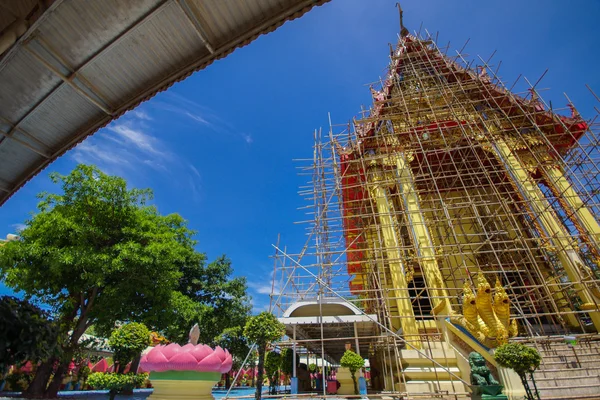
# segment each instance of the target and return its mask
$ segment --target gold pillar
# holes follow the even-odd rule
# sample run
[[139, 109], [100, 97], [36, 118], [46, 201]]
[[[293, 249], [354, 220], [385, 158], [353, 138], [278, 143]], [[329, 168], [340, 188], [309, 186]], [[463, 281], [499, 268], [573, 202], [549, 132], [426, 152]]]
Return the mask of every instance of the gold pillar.
[[[587, 232], [587, 237], [593, 242], [590, 244], [597, 248], [600, 241], [600, 226], [590, 210], [585, 205], [576, 191], [564, 175], [560, 168], [556, 166], [550, 166], [543, 169], [547, 184], [554, 186], [553, 191], [561, 195], [562, 199], [565, 199], [571, 210]], [[582, 234], [586, 234], [586, 232], [579, 232]]]
[[[376, 281], [376, 287], [383, 289], [388, 287], [387, 278], [384, 277], [385, 283], [381, 278], [380, 272], [384, 273], [384, 265], [383, 258], [385, 258], [385, 251], [381, 246], [379, 238], [377, 225], [371, 225], [366, 228], [367, 247], [366, 252], [368, 260], [372, 260], [372, 264], [373, 270], [379, 272], [373, 276]], [[384, 294], [382, 298], [388, 310], [395, 304], [395, 300]], [[392, 316], [388, 315], [384, 317], [389, 318], [390, 327], [394, 327]], [[400, 327], [399, 321], [395, 324], [397, 325], [396, 330]], [[384, 254], [380, 254], [381, 248]], [[407, 277], [407, 283], [409, 280]]]
[[[523, 196], [537, 214], [539, 221], [546, 232], [569, 279], [573, 284], [583, 304], [582, 308], [589, 308], [594, 307], [595, 301], [589, 289], [582, 285], [579, 265], [584, 265], [572, 242], [572, 239], [561, 223], [543, 194], [535, 182], [508, 145], [502, 138], [497, 138], [493, 146], [504, 165], [508, 168], [513, 179], [517, 184]], [[596, 330], [600, 333], [600, 313], [596, 311], [588, 311]]]
[[[388, 197], [387, 189], [383, 174], [379, 171], [374, 171], [370, 176], [372, 183], [370, 186], [369, 191], [377, 207], [378, 217], [384, 242], [384, 251], [386, 255], [389, 267], [395, 301], [398, 311], [398, 316], [401, 317], [401, 325], [406, 341], [416, 348], [420, 348], [420, 337], [408, 291], [406, 273], [402, 260], [402, 254], [400, 250], [400, 243], [398, 239], [398, 233], [396, 215], [393, 204]], [[396, 330], [400, 326], [394, 326]]]
[[413, 239], [417, 248], [417, 253], [422, 270], [424, 272], [429, 295], [433, 306], [432, 313], [437, 316], [446, 316], [450, 315], [451, 307], [447, 291], [435, 256], [434, 245], [428, 229], [426, 225], [424, 216], [421, 210], [419, 197], [415, 189], [413, 175], [409, 163], [403, 153], [400, 153], [395, 156], [398, 178], [398, 187], [403, 201], [404, 207], [408, 220], [409, 229], [411, 229], [413, 234]]

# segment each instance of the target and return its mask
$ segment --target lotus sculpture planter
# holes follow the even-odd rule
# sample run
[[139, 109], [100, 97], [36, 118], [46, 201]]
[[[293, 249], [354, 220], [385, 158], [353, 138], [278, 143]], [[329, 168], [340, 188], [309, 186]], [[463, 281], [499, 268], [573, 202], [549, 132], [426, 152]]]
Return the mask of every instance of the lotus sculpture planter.
[[206, 345], [189, 343], [183, 346], [177, 344], [161, 345], [155, 347], [142, 357], [140, 365], [143, 370], [150, 372], [150, 379], [155, 389], [151, 396], [152, 400], [193, 399], [212, 399], [211, 389], [220, 379], [222, 374], [228, 372], [232, 366], [232, 358], [230, 353], [218, 346], [214, 349]]

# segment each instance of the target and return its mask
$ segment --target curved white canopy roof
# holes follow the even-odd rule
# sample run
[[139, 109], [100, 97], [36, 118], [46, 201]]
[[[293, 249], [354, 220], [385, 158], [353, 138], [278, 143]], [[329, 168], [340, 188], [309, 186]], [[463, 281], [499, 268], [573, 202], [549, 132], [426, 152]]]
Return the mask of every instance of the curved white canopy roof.
[[[338, 362], [345, 350], [345, 346], [347, 342], [355, 343], [358, 338], [372, 336], [376, 328], [378, 317], [374, 314], [365, 314], [356, 305], [339, 298], [317, 298], [306, 300], [298, 301], [290, 305], [278, 320], [286, 326], [286, 333], [289, 338], [300, 340], [302, 346], [310, 349], [314, 354], [320, 354], [322, 349], [320, 340], [323, 339], [323, 348], [325, 358], [332, 363]], [[361, 340], [359, 345], [361, 355], [368, 355], [370, 341]]]
[[34, 0], [0, 0], [0, 205], [29, 180], [66, 151], [114, 119], [168, 87], [266, 33], [273, 31], [287, 21], [299, 17], [316, 5], [320, 5], [330, 0]]

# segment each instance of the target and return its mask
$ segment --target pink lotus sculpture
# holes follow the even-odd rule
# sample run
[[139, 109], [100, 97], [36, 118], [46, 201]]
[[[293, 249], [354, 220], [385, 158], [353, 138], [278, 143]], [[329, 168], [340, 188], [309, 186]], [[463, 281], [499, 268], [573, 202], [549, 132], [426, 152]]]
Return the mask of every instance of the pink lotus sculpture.
[[177, 344], [159, 345], [155, 347], [142, 357], [140, 364], [141, 369], [150, 372], [150, 379], [154, 387], [154, 393], [149, 397], [159, 400], [179, 400], [183, 399], [212, 400], [211, 390], [213, 385], [220, 380], [222, 374], [231, 370], [233, 360], [230, 353], [218, 346], [214, 349], [206, 345], [198, 344], [199, 330], [197, 323], [189, 333], [190, 343], [183, 346]]
[[154, 372], [179, 371], [214, 372], [224, 373], [228, 372], [232, 366], [232, 357], [230, 353], [218, 346], [214, 350], [210, 347], [206, 345], [200, 344], [195, 345], [190, 343], [183, 346], [174, 343], [167, 345], [160, 345], [155, 347], [141, 359], [140, 366], [146, 371]]

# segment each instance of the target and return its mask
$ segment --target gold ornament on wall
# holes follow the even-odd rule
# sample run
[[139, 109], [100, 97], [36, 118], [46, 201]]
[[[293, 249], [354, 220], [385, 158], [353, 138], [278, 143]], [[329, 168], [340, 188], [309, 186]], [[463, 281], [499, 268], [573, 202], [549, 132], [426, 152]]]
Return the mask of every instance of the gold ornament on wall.
[[509, 338], [518, 335], [518, 330], [516, 321], [510, 317], [510, 299], [505, 289], [497, 278], [494, 289], [495, 293], [492, 295], [492, 286], [480, 270], [476, 278], [476, 292], [474, 292], [470, 282], [466, 281], [463, 290], [463, 294], [462, 315], [451, 315], [450, 320], [453, 324], [461, 326], [467, 330], [473, 337], [481, 343], [489, 347], [495, 347], [507, 343]]

